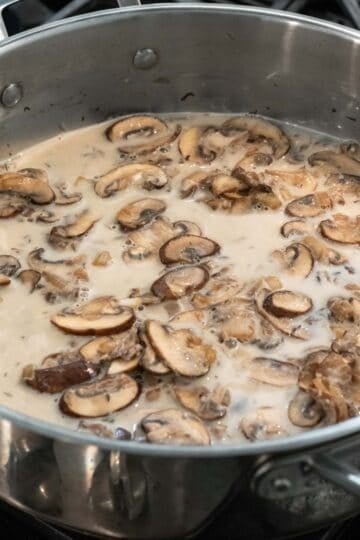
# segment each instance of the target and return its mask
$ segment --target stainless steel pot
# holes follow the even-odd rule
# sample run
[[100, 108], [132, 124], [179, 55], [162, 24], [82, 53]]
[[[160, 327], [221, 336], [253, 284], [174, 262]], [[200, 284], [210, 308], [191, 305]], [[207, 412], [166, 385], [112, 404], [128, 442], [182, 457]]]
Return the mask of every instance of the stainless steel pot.
[[[108, 11], [67, 20], [6, 39], [0, 44], [0, 158], [59, 131], [102, 120], [112, 115], [140, 111], [250, 111], [350, 138], [360, 138], [360, 34], [356, 31], [298, 16], [258, 9], [181, 4], [130, 8]], [[236, 511], [244, 520], [263, 523], [277, 533], [288, 533], [318, 526], [360, 510], [360, 433], [360, 418], [353, 419], [339, 425], [312, 431], [286, 440], [243, 446], [232, 445], [207, 448], [172, 448], [102, 439], [50, 425], [0, 406], [0, 496], [14, 505], [63, 525], [102, 535], [137, 538], [183, 537], [196, 530], [214, 515], [216, 510], [233, 497], [237, 502]]]

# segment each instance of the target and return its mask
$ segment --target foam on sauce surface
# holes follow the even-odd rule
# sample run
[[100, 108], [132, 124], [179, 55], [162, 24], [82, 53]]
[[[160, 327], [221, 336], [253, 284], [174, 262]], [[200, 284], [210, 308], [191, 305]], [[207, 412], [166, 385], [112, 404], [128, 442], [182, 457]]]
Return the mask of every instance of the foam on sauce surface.
[[[316, 347], [329, 347], [332, 338], [326, 308], [329, 297], [351, 295], [343, 288], [348, 284], [359, 284], [360, 268], [359, 246], [331, 243], [330, 247], [348, 257], [349, 265], [331, 266], [318, 263], [307, 279], [290, 277], [270, 254], [297, 241], [298, 237], [284, 238], [280, 233], [281, 226], [292, 219], [284, 213], [284, 206], [278, 210], [256, 210], [238, 215], [212, 210], [205, 204], [197, 201], [199, 194], [181, 200], [179, 191], [181, 180], [196, 169], [205, 168], [212, 171], [220, 169], [228, 175], [245, 152], [240, 149], [217, 159], [203, 167], [189, 162], [181, 163], [176, 141], [164, 152], [159, 151], [140, 157], [138, 161], [164, 157], [174, 160], [167, 168], [171, 188], [146, 192], [138, 186], [132, 186], [107, 198], [100, 198], [94, 191], [94, 179], [126, 161], [126, 157], [103, 135], [108, 123], [64, 134], [28, 149], [2, 164], [2, 170], [14, 171], [29, 167], [47, 170], [50, 185], [66, 184], [70, 192], [82, 192], [82, 201], [69, 206], [46, 205], [43, 210], [52, 210], [60, 219], [55, 225], [63, 222], [63, 217], [76, 215], [89, 208], [99, 220], [80, 241], [75, 252], [70, 249], [59, 251], [49, 245], [47, 237], [54, 224], [39, 223], [20, 216], [0, 222], [0, 254], [12, 255], [19, 259], [22, 269], [29, 268], [25, 258], [33, 249], [44, 247], [46, 259], [55, 260], [80, 254], [85, 255], [89, 281], [84, 284], [78, 300], [59, 299], [53, 304], [47, 302], [39, 290], [29, 294], [18, 280], [13, 277], [10, 286], [1, 288], [0, 327], [1, 358], [0, 363], [0, 403], [18, 411], [49, 422], [78, 429], [79, 420], [60, 413], [58, 406], [59, 395], [42, 394], [26, 386], [21, 380], [22, 367], [30, 363], [39, 366], [43, 358], [50, 354], [79, 347], [92, 337], [68, 336], [50, 324], [50, 317], [65, 307], [103, 295], [113, 295], [120, 301], [127, 298], [132, 288], [140, 288], [142, 292], [149, 291], [152, 283], [165, 271], [158, 257], [128, 264], [122, 258], [128, 234], [121, 231], [115, 219], [117, 212], [128, 203], [143, 197], [153, 197], [165, 201], [167, 208], [164, 215], [171, 221], [188, 220], [199, 225], [203, 235], [217, 242], [221, 247], [221, 254], [216, 259], [218, 268], [231, 265], [231, 274], [244, 282], [271, 275], [279, 277], [285, 289], [303, 293], [312, 299], [314, 322], [310, 329], [310, 338], [305, 341], [284, 336], [282, 343], [273, 350], [261, 350], [254, 345], [236, 343], [235, 348], [220, 343], [214, 333], [189, 325], [217, 350], [218, 358], [205, 376], [192, 382], [213, 388], [219, 382], [230, 390], [231, 403], [224, 418], [207, 423], [208, 427], [227, 426], [219, 439], [225, 443], [236, 440], [247, 442], [239, 427], [240, 418], [260, 407], [274, 407], [278, 414], [278, 422], [290, 436], [302, 430], [288, 420], [287, 410], [289, 402], [297, 392], [297, 385], [279, 387], [257, 382], [249, 377], [250, 362], [254, 356], [266, 356], [282, 360], [302, 357]], [[309, 166], [306, 158], [314, 152], [324, 149], [339, 149], [339, 142], [299, 128], [284, 126], [301, 161], [289, 161], [285, 157], [273, 162], [269, 169], [295, 171]], [[120, 426], [132, 432], [146, 414], [166, 408], [181, 408], [166, 387], [156, 401], [148, 401], [144, 388], [136, 403], [101, 420], [112, 429]], [[191, 114], [181, 117], [164, 117], [169, 125], [181, 123], [183, 129], [190, 125], [221, 125], [228, 116]], [[352, 216], [359, 215], [359, 201], [348, 198], [346, 203], [308, 220], [313, 226], [339, 212]], [[170, 305], [150, 306], [136, 312], [138, 320], [153, 318], [168, 322]], [[90, 263], [103, 249], [111, 253], [112, 263], [105, 267], [96, 267]], [[150, 375], [144, 384], [150, 388], [161, 383], [161, 377]], [[187, 299], [178, 302], [175, 310], [189, 309]], [[318, 172], [318, 192], [326, 179]]]

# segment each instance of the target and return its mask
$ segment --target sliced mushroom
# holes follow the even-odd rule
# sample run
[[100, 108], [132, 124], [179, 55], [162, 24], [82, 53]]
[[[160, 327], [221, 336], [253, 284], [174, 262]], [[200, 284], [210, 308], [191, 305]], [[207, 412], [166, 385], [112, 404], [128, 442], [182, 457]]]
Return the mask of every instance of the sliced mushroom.
[[351, 157], [360, 162], [360, 145], [358, 142], [354, 141], [348, 141], [340, 145], [341, 152]]
[[173, 409], [167, 409], [149, 414], [142, 419], [141, 425], [146, 434], [147, 441], [151, 443], [174, 445], [210, 445], [210, 436], [208, 431], [199, 418], [189, 413]]
[[314, 264], [314, 259], [312, 253], [308, 247], [300, 243], [294, 243], [287, 247], [284, 252], [278, 251], [273, 252], [273, 255], [280, 263], [289, 274], [297, 277], [306, 278], [312, 271]]
[[113, 296], [104, 296], [98, 297], [74, 309], [66, 309], [59, 313], [51, 317], [51, 322], [60, 329], [67, 333], [79, 335], [106, 335], [123, 331], [131, 327], [134, 321], [134, 314], [132, 308], [121, 306]]
[[66, 188], [66, 186], [58, 186], [56, 190], [56, 195], [55, 204], [61, 206], [70, 205], [74, 204], [78, 202], [82, 199], [82, 194], [78, 192], [74, 193], [67, 193]]
[[41, 274], [35, 270], [27, 269], [20, 272], [17, 277], [28, 289], [31, 294], [34, 291], [38, 284], [41, 278]]
[[130, 245], [124, 252], [123, 257], [126, 262], [140, 261], [148, 258], [157, 253], [162, 244], [174, 236], [174, 230], [172, 224], [164, 218], [160, 217], [148, 226], [143, 228], [138, 231], [134, 231], [129, 233], [127, 240]]
[[149, 341], [155, 352], [168, 367], [177, 374], [189, 377], [197, 377], [203, 375], [209, 371], [210, 365], [216, 360], [216, 354], [213, 348], [205, 343], [191, 331], [187, 329], [174, 330], [169, 326], [163, 325], [157, 321], [146, 321], [146, 334]]
[[34, 212], [33, 217], [35, 218], [36, 222], [50, 223], [54, 223], [59, 220], [58, 216], [52, 212], [43, 210], [38, 212]]
[[11, 218], [16, 216], [23, 211], [25, 206], [23, 201], [19, 198], [19, 199], [11, 195], [6, 197], [2, 193], [0, 204], [0, 219], [6, 219]]
[[135, 115], [120, 119], [107, 130], [106, 134], [110, 141], [116, 142], [119, 149], [125, 153], [131, 153], [135, 152], [140, 153], [150, 151], [170, 143], [176, 139], [180, 131], [178, 126], [172, 131], [165, 122], [155, 117], [144, 115]]
[[260, 168], [268, 167], [272, 163], [273, 159], [270, 154], [257, 151], [253, 152], [247, 153], [245, 157], [240, 160], [235, 166], [235, 169], [240, 170], [245, 172]]
[[22, 197], [28, 198], [32, 202], [36, 204], [50, 204], [55, 198], [55, 194], [48, 184], [43, 179], [39, 179], [35, 174], [29, 174], [29, 169], [25, 169], [24, 172], [6, 173], [0, 174], [0, 193], [8, 192], [10, 193], [14, 193]]
[[251, 378], [257, 381], [267, 384], [280, 387], [294, 385], [297, 383], [298, 375], [298, 367], [294, 364], [284, 361], [280, 361], [272, 358], [264, 357], [257, 357], [252, 360], [249, 373]]
[[305, 195], [310, 194], [314, 192], [317, 186], [317, 180], [315, 176], [311, 174], [307, 170], [303, 168], [304, 169], [298, 169], [294, 171], [278, 170], [271, 169], [266, 171], [265, 175], [267, 179], [270, 178], [272, 183], [276, 184], [280, 181], [284, 187], [288, 187], [295, 188], [298, 195]]
[[211, 256], [215, 254], [220, 250], [220, 246], [214, 241], [208, 238], [195, 235], [183, 235], [178, 237], [170, 239], [160, 248], [159, 253], [160, 259], [163, 264], [184, 263], [194, 263], [199, 262], [202, 258]]
[[205, 326], [207, 323], [207, 314], [206, 310], [202, 310], [191, 310], [185, 311], [178, 313], [170, 319], [170, 322], [187, 325], [193, 326], [193, 324], [201, 325]]
[[187, 161], [198, 164], [206, 164], [212, 162], [216, 157], [216, 153], [204, 145], [202, 139], [206, 129], [205, 127], [190, 127], [182, 133], [179, 139], [179, 151], [183, 158]]
[[123, 373], [108, 375], [99, 380], [68, 389], [62, 395], [59, 405], [62, 412], [70, 416], [83, 417], [96, 417], [105, 416], [122, 409], [131, 404], [137, 397], [139, 393], [139, 387], [135, 380]]
[[169, 367], [164, 364], [159, 358], [150, 344], [146, 336], [145, 331], [141, 335], [141, 339], [144, 345], [144, 352], [141, 359], [141, 364], [145, 370], [149, 371], [149, 372], [154, 374], [161, 375], [167, 374], [171, 371]]
[[335, 214], [332, 218], [322, 221], [319, 226], [321, 234], [328, 239], [339, 243], [350, 244], [360, 244], [360, 215], [353, 218], [342, 214]]
[[255, 294], [255, 301], [257, 309], [260, 315], [264, 317], [276, 328], [285, 334], [293, 337], [299, 339], [305, 340], [309, 338], [308, 332], [306, 328], [300, 323], [297, 324], [292, 322], [289, 318], [282, 317], [282, 318], [277, 317], [269, 313], [264, 307], [268, 298], [270, 291], [264, 288], [260, 288]]
[[105, 250], [98, 253], [95, 257], [92, 262], [92, 266], [93, 265], [97, 267], [105, 267], [112, 263], [112, 257], [109, 251]]
[[15, 257], [8, 255], [0, 255], [0, 274], [9, 277], [13, 276], [19, 269], [21, 266], [19, 261]]
[[248, 132], [248, 141], [252, 142], [265, 139], [272, 147], [275, 159], [279, 159], [285, 155], [289, 149], [290, 145], [290, 142], [288, 138], [281, 129], [268, 121], [255, 116], [244, 115], [227, 120], [222, 126], [227, 130], [236, 130]]
[[289, 203], [286, 208], [286, 212], [290, 215], [296, 217], [302, 218], [315, 217], [323, 213], [332, 208], [332, 201], [327, 192], [315, 192], [315, 193], [307, 195], [299, 199], [297, 199]]
[[244, 179], [231, 176], [223, 174], [217, 174], [211, 177], [210, 188], [215, 197], [223, 196], [229, 198], [236, 198], [239, 194], [243, 194], [249, 192], [250, 186]]
[[152, 221], [156, 217], [166, 210], [166, 206], [165, 202], [159, 199], [151, 198], [144, 198], [128, 204], [117, 213], [117, 219], [123, 231], [128, 231], [138, 229]]
[[7, 276], [0, 274], [0, 286], [6, 286], [10, 284], [11, 283], [11, 279]]
[[201, 236], [202, 232], [200, 228], [196, 223], [189, 221], [184, 220], [180, 220], [173, 223], [173, 228], [176, 236], [186, 234]]
[[360, 326], [360, 300], [354, 297], [348, 298], [334, 297], [336, 298], [331, 298], [328, 302], [328, 308], [330, 312], [331, 317], [338, 322], [349, 322], [357, 324]]
[[192, 196], [198, 189], [205, 188], [210, 183], [211, 173], [208, 171], [195, 171], [189, 175], [184, 178], [181, 183], [180, 194], [182, 198], [186, 198]]
[[327, 164], [336, 169], [343, 174], [348, 175], [360, 177], [360, 162], [349, 155], [345, 153], [337, 153], [333, 151], [329, 150], [313, 153], [308, 159], [310, 165], [314, 166], [318, 165]]
[[94, 226], [98, 219], [89, 212], [86, 211], [76, 217], [74, 221], [68, 225], [58, 226], [52, 228], [49, 237], [49, 243], [56, 248], [63, 249], [67, 247], [73, 241], [85, 235]]
[[320, 403], [314, 399], [311, 395], [303, 391], [299, 390], [293, 399], [289, 402], [288, 414], [289, 420], [296, 426], [306, 428], [313, 427], [320, 423], [324, 416], [324, 410]]
[[311, 229], [309, 223], [306, 222], [301, 220], [294, 220], [292, 221], [286, 222], [281, 228], [280, 230], [282, 235], [286, 238], [287, 238], [294, 235], [300, 235], [304, 234], [309, 233]]
[[95, 191], [97, 195], [103, 198], [109, 197], [118, 191], [122, 191], [132, 184], [141, 183], [143, 188], [149, 190], [156, 189], [160, 189], [166, 186], [168, 182], [167, 174], [159, 167], [148, 163], [129, 163], [131, 164], [122, 165], [110, 171], [99, 178], [95, 184]]
[[23, 371], [23, 379], [27, 384], [40, 392], [53, 393], [60, 392], [71, 386], [85, 382], [95, 377], [100, 372], [100, 366], [97, 366], [83, 360], [75, 353], [57, 353], [45, 358], [40, 368], [36, 368], [32, 365], [26, 366]]
[[209, 274], [206, 268], [201, 266], [190, 267], [180, 268], [168, 272], [154, 282], [151, 287], [151, 290], [155, 295], [164, 300], [177, 299], [190, 294], [197, 290], [201, 289], [209, 279]]
[[240, 423], [240, 427], [245, 437], [251, 441], [256, 441], [267, 440], [287, 436], [286, 432], [279, 422], [279, 413], [274, 407], [262, 407], [250, 413], [243, 417]]
[[233, 298], [243, 288], [243, 283], [239, 280], [230, 276], [220, 274], [220, 275], [211, 277], [211, 278], [201, 292], [194, 294], [192, 300], [192, 304], [198, 309], [202, 309], [225, 302]]
[[307, 246], [310, 249], [314, 259], [324, 264], [341, 265], [346, 263], [348, 259], [343, 255], [337, 251], [331, 248], [319, 239], [315, 237], [311, 236], [305, 236], [301, 241], [303, 245]]
[[209, 421], [218, 419], [224, 417], [230, 402], [230, 395], [229, 390], [222, 386], [218, 385], [211, 391], [207, 388], [203, 386], [181, 386], [179, 385], [174, 387], [174, 392], [177, 399], [178, 399], [182, 406], [196, 414], [200, 419]]
[[311, 310], [313, 306], [311, 298], [301, 293], [297, 293], [290, 291], [282, 290], [271, 293], [267, 296], [263, 304], [264, 309], [276, 317], [281, 317], [294, 318], [303, 315]]

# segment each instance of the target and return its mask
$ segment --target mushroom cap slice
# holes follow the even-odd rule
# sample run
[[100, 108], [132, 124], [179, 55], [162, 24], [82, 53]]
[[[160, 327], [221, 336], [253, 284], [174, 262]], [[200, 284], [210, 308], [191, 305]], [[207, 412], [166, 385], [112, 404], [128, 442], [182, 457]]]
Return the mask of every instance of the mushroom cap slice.
[[308, 236], [303, 237], [301, 241], [303, 245], [307, 246], [310, 250], [315, 260], [319, 261], [325, 264], [340, 265], [345, 264], [348, 259], [343, 255], [337, 251], [331, 248], [319, 239], [313, 236], [306, 235]]
[[285, 252], [277, 251], [273, 252], [273, 256], [279, 261], [289, 274], [297, 277], [306, 278], [312, 271], [314, 264], [314, 259], [311, 250], [306, 246], [301, 243], [293, 243], [285, 249]]
[[207, 388], [203, 386], [181, 386], [179, 385], [174, 387], [174, 392], [176, 397], [183, 407], [195, 413], [201, 419], [209, 421], [221, 418], [226, 414], [230, 401], [230, 392], [224, 387], [218, 385], [211, 391]]
[[168, 181], [167, 175], [165, 173], [160, 167], [147, 163], [132, 163], [119, 166], [100, 177], [96, 182], [94, 188], [97, 195], [103, 198], [109, 197], [118, 191], [121, 191], [127, 188], [130, 184], [135, 183], [142, 182], [142, 187], [149, 190], [154, 189], [160, 189], [167, 185]]
[[322, 235], [332, 241], [347, 244], [360, 244], [360, 216], [355, 216], [354, 218], [341, 214], [335, 214], [332, 218], [320, 222], [319, 228]]
[[11, 279], [7, 276], [2, 274], [0, 274], [0, 286], [6, 286], [10, 284], [11, 283]]
[[216, 158], [216, 153], [212, 150], [206, 147], [202, 142], [202, 138], [206, 130], [206, 127], [190, 127], [181, 133], [178, 145], [180, 153], [185, 160], [190, 162], [200, 164], [198, 165], [210, 163]]
[[174, 409], [167, 409], [149, 414], [142, 419], [141, 425], [146, 434], [147, 441], [151, 443], [174, 445], [210, 445], [210, 436], [208, 431], [199, 418], [192, 414]]
[[214, 241], [205, 237], [194, 235], [183, 235], [169, 240], [160, 248], [159, 253], [160, 259], [163, 264], [182, 263], [196, 263], [202, 258], [211, 256], [215, 254], [220, 250], [220, 246]]
[[293, 318], [304, 314], [308, 312], [312, 309], [313, 305], [311, 298], [303, 294], [284, 290], [271, 293], [267, 296], [263, 304], [264, 309], [276, 317], [284, 317]]
[[176, 139], [180, 131], [179, 125], [174, 130], [170, 130], [166, 123], [158, 118], [146, 115], [135, 115], [122, 118], [110, 127], [106, 132], [106, 134], [110, 141], [117, 143], [118, 148], [124, 153], [144, 153], [165, 145]]
[[10, 255], [0, 255], [0, 274], [9, 277], [13, 276], [19, 269], [21, 266], [19, 260], [14, 257]]
[[170, 368], [163, 363], [155, 352], [153, 348], [150, 344], [146, 336], [145, 332], [141, 332], [141, 339], [144, 345], [144, 351], [141, 360], [141, 364], [144, 369], [150, 372], [158, 375], [162, 375], [170, 373]]
[[173, 223], [173, 228], [176, 236], [181, 235], [188, 234], [200, 236], [202, 235], [202, 232], [199, 226], [195, 223], [190, 221], [184, 220], [180, 220]]
[[311, 395], [301, 390], [300, 389], [291, 401], [290, 401], [288, 409], [288, 416], [290, 421], [296, 426], [306, 428], [313, 427], [321, 422], [324, 416], [324, 410], [320, 403], [314, 399]]
[[227, 120], [222, 126], [227, 130], [233, 130], [248, 131], [248, 141], [255, 141], [261, 139], [266, 139], [272, 147], [274, 156], [277, 160], [286, 154], [290, 147], [290, 142], [288, 138], [280, 128], [266, 120], [256, 116], [244, 115]]
[[100, 367], [85, 361], [71, 353], [58, 353], [44, 359], [43, 366], [39, 368], [35, 368], [31, 365], [26, 366], [23, 371], [23, 379], [27, 384], [40, 392], [53, 393], [60, 392], [71, 386], [85, 382], [93, 378], [99, 374]]
[[329, 300], [327, 305], [330, 312], [331, 318], [338, 322], [347, 322], [354, 323], [360, 326], [360, 300], [354, 297], [350, 298], [334, 297]]
[[166, 210], [166, 206], [165, 202], [159, 199], [151, 198], [144, 198], [132, 202], [123, 207], [117, 214], [117, 219], [123, 231], [128, 231], [138, 229], [152, 221], [156, 217]]
[[250, 367], [250, 377], [255, 380], [263, 383], [281, 387], [293, 385], [297, 383], [299, 369], [296, 365], [289, 362], [281, 361], [272, 358], [264, 357], [257, 357], [252, 360]]
[[29, 174], [29, 170], [25, 170], [24, 174], [21, 171], [13, 173], [8, 173], [0, 174], [0, 193], [6, 192], [15, 193], [20, 196], [28, 198], [32, 202], [36, 204], [50, 204], [55, 198], [55, 194], [46, 181], [43, 180]]
[[209, 370], [211, 364], [216, 360], [216, 354], [213, 348], [205, 343], [191, 331], [187, 329], [174, 330], [170, 326], [164, 325], [154, 320], [146, 321], [145, 329], [147, 337], [155, 352], [159, 357], [171, 370], [180, 375], [187, 377], [198, 377], [206, 374]]
[[95, 418], [108, 415], [124, 408], [131, 404], [137, 397], [139, 393], [139, 387], [136, 381], [129, 376], [123, 373], [108, 375], [101, 379], [66, 390], [62, 396], [59, 405], [62, 412], [70, 416]]
[[314, 166], [318, 165], [327, 164], [335, 168], [343, 174], [348, 175], [360, 177], [360, 162], [349, 155], [345, 153], [338, 153], [328, 150], [317, 152], [309, 156], [308, 160], [310, 165]]
[[31, 269], [27, 269], [22, 271], [17, 275], [17, 277], [28, 289], [31, 294], [35, 289], [39, 282], [41, 278], [41, 273]]
[[174, 230], [172, 224], [167, 220], [160, 216], [160, 217], [147, 226], [139, 230], [136, 230], [129, 233], [127, 239], [131, 245], [123, 252], [123, 257], [126, 262], [142, 261], [157, 253], [162, 244], [174, 236]]
[[202, 288], [209, 279], [209, 273], [205, 267], [199, 266], [194, 266], [190, 267], [184, 267], [169, 271], [154, 282], [151, 287], [153, 294], [164, 300], [174, 299], [178, 299]]
[[235, 198], [239, 194], [243, 194], [249, 191], [251, 186], [242, 178], [236, 178], [236, 177], [224, 174], [217, 174], [211, 177], [210, 188], [214, 196], [218, 197], [223, 196], [229, 198]]
[[208, 308], [206, 307], [217, 305], [232, 299], [239, 293], [243, 286], [243, 283], [239, 280], [230, 276], [219, 274], [221, 275], [211, 277], [203, 290], [195, 294], [192, 299], [192, 303], [195, 308], [199, 309]]
[[295, 220], [289, 221], [282, 225], [281, 229], [280, 230], [281, 234], [286, 238], [287, 238], [293, 235], [299, 235], [306, 234], [310, 232], [310, 227], [308, 223], [304, 221], [299, 219], [300, 220]]
[[332, 208], [332, 201], [327, 192], [315, 192], [315, 193], [304, 196], [289, 203], [286, 208], [286, 212], [290, 215], [296, 217], [302, 218], [315, 217], [323, 213]]
[[274, 407], [262, 407], [249, 413], [241, 419], [240, 427], [245, 437], [251, 441], [256, 441], [267, 440], [286, 436], [287, 434], [279, 422], [279, 413]]
[[74, 204], [78, 202], [82, 199], [82, 195], [80, 192], [72, 193], [67, 193], [66, 189], [63, 187], [58, 187], [56, 194], [55, 204], [61, 206], [65, 206]]
[[199, 189], [205, 187], [209, 182], [210, 184], [211, 172], [207, 171], [198, 170], [185, 177], [181, 182], [180, 195], [183, 199], [191, 196]]
[[99, 220], [89, 212], [86, 211], [81, 214], [75, 218], [74, 222], [67, 225], [53, 227], [50, 232], [49, 238], [49, 242], [55, 247], [62, 248], [66, 247], [68, 242], [72, 240], [80, 237], [87, 233], [95, 224]]
[[98, 297], [76, 309], [72, 310], [65, 310], [51, 317], [51, 322], [60, 329], [67, 333], [78, 335], [105, 335], [113, 333], [117, 333], [127, 329], [132, 325], [135, 319], [133, 310], [128, 307], [121, 306], [114, 297], [107, 296]]

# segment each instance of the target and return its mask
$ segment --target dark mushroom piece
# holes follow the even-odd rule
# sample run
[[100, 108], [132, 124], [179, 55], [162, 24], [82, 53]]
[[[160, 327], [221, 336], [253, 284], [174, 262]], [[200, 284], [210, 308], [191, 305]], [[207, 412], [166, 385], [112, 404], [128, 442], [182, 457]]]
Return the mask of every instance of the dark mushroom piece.
[[272, 439], [287, 436], [286, 432], [279, 422], [279, 413], [275, 408], [269, 407], [262, 407], [250, 413], [243, 417], [240, 423], [240, 427], [245, 437], [251, 441], [271, 440]]
[[131, 164], [122, 165], [110, 171], [99, 178], [97, 180], [95, 184], [95, 191], [97, 195], [103, 198], [110, 197], [118, 191], [122, 191], [132, 184], [141, 183], [143, 188], [149, 190], [156, 189], [160, 189], [166, 186], [168, 182], [167, 174], [159, 167], [148, 163], [129, 163]]
[[358, 324], [360, 325], [360, 300], [354, 297], [349, 298], [335, 297], [329, 300], [327, 306], [330, 312], [330, 317], [339, 322], [348, 322]]
[[190, 221], [184, 220], [180, 220], [173, 223], [173, 228], [176, 236], [178, 236], [186, 234], [201, 236], [202, 232], [199, 226], [195, 223]]
[[29, 175], [29, 170], [25, 170], [25, 172], [6, 173], [0, 174], [0, 193], [13, 193], [19, 196], [27, 198], [32, 202], [36, 204], [49, 204], [55, 199], [55, 195], [53, 191], [50, 187], [44, 180], [40, 179], [34, 175]]
[[123, 207], [117, 214], [117, 220], [124, 231], [134, 230], [142, 227], [150, 222], [166, 210], [166, 206], [165, 202], [159, 199], [151, 198], [144, 198], [132, 202]]
[[275, 386], [281, 387], [295, 385], [297, 382], [299, 369], [296, 365], [289, 362], [276, 360], [276, 359], [265, 357], [257, 357], [252, 360], [249, 373], [251, 378], [259, 382]]
[[41, 278], [41, 274], [35, 270], [27, 269], [20, 272], [17, 277], [21, 282], [21, 283], [27, 287], [30, 293], [32, 293], [36, 288]]
[[311, 229], [309, 224], [307, 222], [300, 220], [292, 220], [294, 221], [289, 221], [287, 222], [283, 225], [282, 226], [280, 230], [281, 234], [286, 238], [287, 238], [294, 235], [300, 235], [309, 233]]
[[53, 227], [50, 232], [49, 239], [49, 243], [56, 248], [65, 249], [69, 243], [80, 238], [88, 232], [95, 224], [98, 220], [98, 218], [94, 217], [90, 212], [86, 211], [75, 218], [74, 222], [67, 225]]
[[264, 309], [276, 317], [281, 317], [294, 318], [303, 315], [311, 310], [313, 306], [312, 299], [303, 294], [284, 290], [271, 293], [267, 296], [263, 304]]
[[212, 347], [205, 343], [190, 330], [186, 329], [175, 330], [169, 326], [161, 324], [157, 321], [152, 320], [146, 322], [145, 328], [147, 337], [155, 352], [164, 363], [168, 367], [177, 374], [187, 377], [198, 377], [205, 374], [209, 371], [211, 364], [216, 360], [216, 353]]
[[185, 160], [201, 165], [211, 163], [216, 157], [216, 153], [212, 150], [206, 147], [202, 140], [207, 128], [205, 127], [190, 127], [181, 134], [178, 145], [180, 153]]
[[296, 217], [302, 218], [315, 217], [322, 214], [328, 210], [332, 208], [332, 201], [327, 192], [315, 192], [315, 193], [307, 195], [299, 199], [297, 199], [289, 203], [286, 208], [286, 212], [290, 215]]
[[173, 225], [167, 220], [160, 216], [160, 217], [147, 226], [139, 230], [136, 230], [129, 233], [127, 239], [130, 245], [124, 252], [123, 257], [126, 262], [142, 261], [151, 257], [156, 253], [157, 253], [162, 244], [174, 236], [174, 232]]
[[183, 179], [181, 183], [180, 194], [182, 198], [186, 198], [191, 196], [195, 194], [195, 192], [199, 189], [205, 188], [210, 182], [211, 177], [212, 173], [208, 171], [204, 171], [200, 170], [201, 171], [196, 171], [187, 176]]
[[348, 175], [359, 177], [360, 175], [360, 161], [359, 161], [346, 153], [337, 153], [334, 151], [328, 150], [320, 151], [313, 154], [308, 158], [309, 164], [313, 166], [326, 164], [336, 169], [343, 174]]
[[19, 260], [14, 257], [10, 255], [0, 255], [0, 274], [9, 277], [13, 276], [20, 268], [21, 266]]
[[3, 275], [0, 274], [0, 286], [6, 286], [10, 284], [11, 283], [11, 279], [7, 276]]
[[288, 416], [290, 421], [296, 426], [304, 428], [309, 428], [318, 425], [324, 416], [324, 410], [320, 403], [314, 399], [311, 395], [301, 390], [299, 390], [293, 399], [290, 401], [288, 409]]
[[64, 392], [60, 399], [59, 406], [62, 412], [70, 416], [95, 418], [108, 415], [124, 408], [131, 404], [137, 397], [139, 393], [139, 387], [136, 381], [129, 376], [123, 373], [119, 373], [105, 376], [101, 379], [75, 387], [70, 388]]
[[211, 177], [210, 188], [214, 196], [218, 197], [222, 196], [228, 198], [237, 198], [241, 194], [247, 193], [250, 189], [249, 184], [243, 179], [228, 175], [222, 174], [217, 174]]
[[345, 244], [360, 244], [360, 216], [355, 216], [354, 218], [341, 214], [335, 214], [332, 218], [322, 221], [319, 226], [320, 231], [323, 236], [332, 241]]
[[202, 259], [202, 258], [211, 256], [215, 254], [220, 250], [220, 246], [214, 241], [208, 238], [195, 235], [183, 235], [178, 237], [170, 239], [160, 248], [159, 253], [160, 259], [163, 264], [184, 263], [195, 263]]
[[78, 335], [106, 335], [123, 331], [131, 327], [135, 319], [132, 308], [121, 306], [115, 298], [111, 296], [98, 297], [74, 309], [66, 309], [59, 313], [51, 317], [51, 323], [67, 333]]
[[203, 386], [181, 386], [179, 385], [174, 387], [174, 392], [177, 399], [178, 399], [182, 406], [196, 414], [200, 419], [209, 421], [221, 418], [226, 414], [230, 401], [230, 392], [224, 387], [218, 385], [211, 391], [207, 388]]
[[141, 360], [141, 364], [143, 368], [151, 373], [158, 375], [164, 375], [170, 373], [170, 368], [163, 363], [158, 356], [153, 348], [150, 344], [146, 336], [145, 332], [141, 332], [141, 340], [144, 345], [144, 351]]
[[165, 409], [145, 416], [141, 421], [141, 425], [146, 435], [147, 441], [151, 443], [174, 445], [210, 445], [210, 436], [208, 431], [199, 418], [192, 414], [174, 409]]
[[302, 278], [306, 278], [312, 271], [314, 264], [314, 259], [311, 250], [306, 246], [300, 243], [294, 243], [287, 247], [284, 252], [278, 251], [273, 252], [273, 256], [278, 260], [287, 272], [291, 275]]
[[151, 151], [161, 146], [169, 144], [175, 140], [181, 131], [178, 125], [172, 131], [165, 122], [155, 117], [144, 115], [135, 115], [122, 118], [112, 125], [106, 132], [106, 134], [109, 140], [116, 143], [118, 148], [124, 153], [142, 153]]
[[275, 159], [278, 159], [284, 156], [288, 151], [290, 147], [290, 142], [288, 138], [280, 128], [266, 120], [255, 116], [245, 115], [227, 120], [223, 125], [224, 130], [236, 130], [248, 132], [248, 141], [266, 140], [271, 145]]
[[151, 287], [151, 291], [155, 295], [163, 300], [177, 299], [190, 294], [197, 290], [201, 289], [209, 279], [209, 273], [205, 267], [199, 266], [193, 266], [189, 267], [184, 267], [169, 271], [154, 282]]

